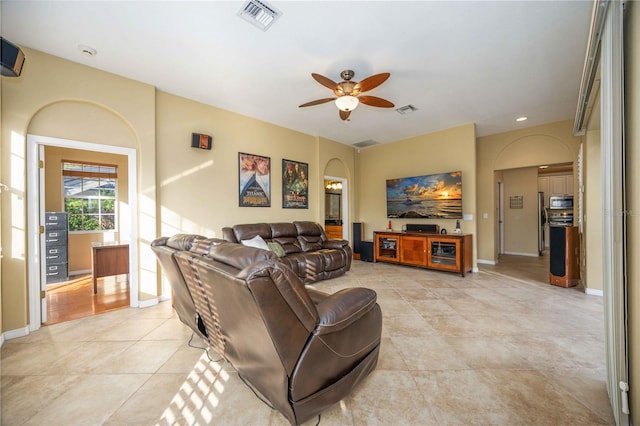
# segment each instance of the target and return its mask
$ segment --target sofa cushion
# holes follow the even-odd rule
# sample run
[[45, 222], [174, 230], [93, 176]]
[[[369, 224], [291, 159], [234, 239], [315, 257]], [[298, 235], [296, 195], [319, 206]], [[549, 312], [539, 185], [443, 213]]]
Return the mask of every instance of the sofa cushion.
[[255, 224], [247, 224], [235, 225], [233, 229], [237, 242], [253, 238], [257, 235], [261, 236], [265, 241], [272, 239], [271, 228], [268, 224], [264, 223], [257, 223]]
[[318, 223], [310, 221], [296, 221], [292, 223], [296, 228], [298, 235], [313, 236], [323, 236], [324, 234], [322, 227]]
[[297, 229], [293, 223], [272, 223], [269, 224], [271, 231], [272, 241], [278, 242], [284, 249], [286, 254], [288, 255], [292, 253], [298, 253], [302, 251], [300, 244], [297, 237], [298, 237]]
[[204, 239], [196, 239], [193, 243], [189, 249], [189, 251], [202, 255], [208, 255], [209, 251], [210, 251], [211, 247], [225, 243], [226, 241], [216, 238], [206, 238]]
[[277, 259], [277, 256], [269, 250], [266, 250], [235, 243], [226, 243], [228, 244], [223, 244], [212, 246], [208, 254], [208, 257], [231, 266], [237, 269], [241, 270], [250, 265], [263, 260], [273, 259]]
[[299, 235], [298, 239], [303, 252], [316, 251], [322, 249], [322, 241], [320, 236]]
[[241, 244], [245, 246], [259, 248], [265, 250], [270, 250], [269, 246], [267, 244], [263, 238], [259, 235], [256, 235], [256, 236], [250, 239], [241, 240]]
[[279, 243], [274, 241], [269, 241], [271, 242], [267, 242], [267, 244], [270, 250], [276, 254], [279, 258], [285, 257], [286, 253], [283, 247]]

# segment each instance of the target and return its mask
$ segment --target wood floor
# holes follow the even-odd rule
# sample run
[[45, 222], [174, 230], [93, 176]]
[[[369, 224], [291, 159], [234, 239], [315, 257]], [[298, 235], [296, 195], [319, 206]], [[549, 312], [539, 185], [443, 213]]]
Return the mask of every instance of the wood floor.
[[93, 295], [93, 287], [92, 274], [77, 277], [67, 282], [47, 286], [46, 296], [47, 302], [47, 325], [84, 317], [129, 306], [130, 301], [127, 274], [98, 279], [98, 293]]

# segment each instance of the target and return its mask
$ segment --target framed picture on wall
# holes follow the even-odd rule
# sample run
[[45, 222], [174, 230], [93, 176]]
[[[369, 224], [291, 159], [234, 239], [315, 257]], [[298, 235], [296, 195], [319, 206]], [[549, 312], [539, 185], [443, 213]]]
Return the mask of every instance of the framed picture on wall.
[[270, 157], [267, 157], [239, 152], [238, 157], [239, 163], [238, 167], [239, 173], [239, 207], [270, 207], [271, 202], [270, 195]]
[[282, 162], [283, 177], [282, 186], [282, 208], [308, 209], [308, 164], [306, 163], [283, 159]]

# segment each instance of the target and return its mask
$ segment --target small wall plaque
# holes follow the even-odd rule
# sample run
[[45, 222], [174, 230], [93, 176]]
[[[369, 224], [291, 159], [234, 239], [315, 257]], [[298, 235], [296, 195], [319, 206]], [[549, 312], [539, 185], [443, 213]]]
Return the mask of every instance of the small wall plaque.
[[513, 209], [523, 209], [523, 196], [510, 196], [510, 208]]

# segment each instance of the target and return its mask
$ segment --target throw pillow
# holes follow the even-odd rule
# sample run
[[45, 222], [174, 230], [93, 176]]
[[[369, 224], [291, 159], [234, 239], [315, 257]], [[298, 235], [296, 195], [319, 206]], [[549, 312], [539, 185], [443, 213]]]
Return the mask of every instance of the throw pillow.
[[269, 247], [262, 237], [258, 235], [257, 234], [254, 238], [247, 240], [241, 240], [242, 245], [252, 247], [258, 248], [266, 250], [270, 250]]
[[271, 251], [275, 253], [278, 257], [284, 257], [286, 254], [284, 248], [277, 242], [267, 242], [267, 244]]

